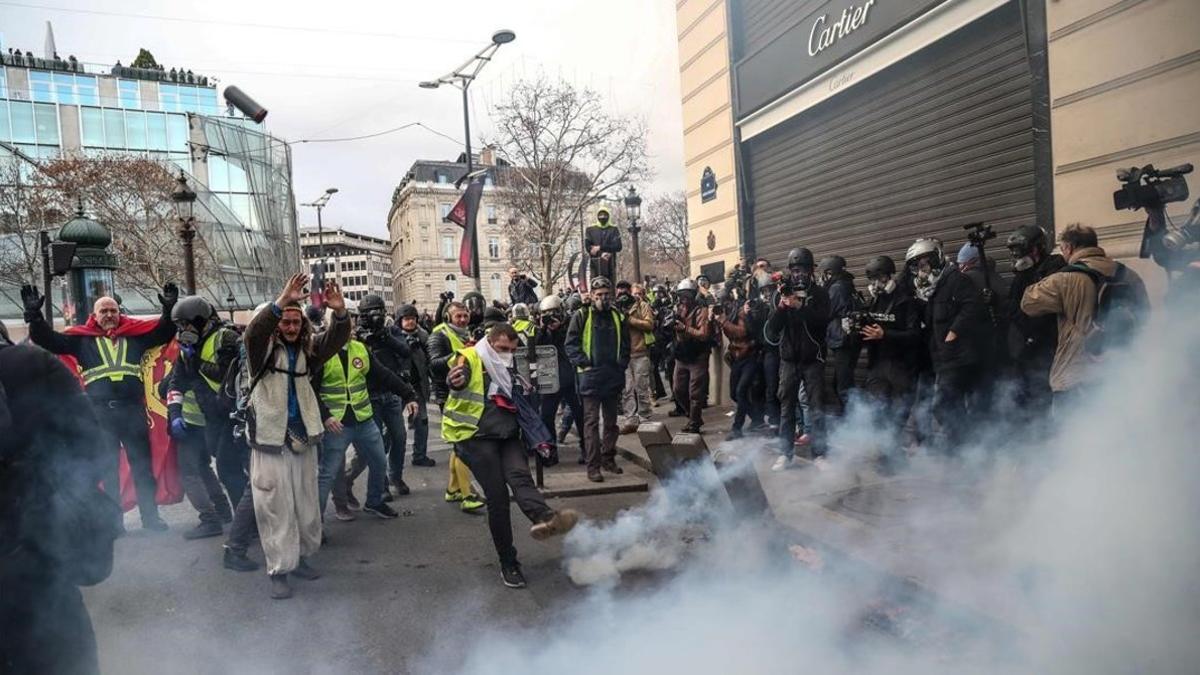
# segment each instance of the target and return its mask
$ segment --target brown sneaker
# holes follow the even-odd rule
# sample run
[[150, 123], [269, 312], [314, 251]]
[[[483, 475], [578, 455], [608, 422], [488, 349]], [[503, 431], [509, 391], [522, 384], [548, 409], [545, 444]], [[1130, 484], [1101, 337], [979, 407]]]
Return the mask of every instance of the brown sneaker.
[[531, 527], [530, 534], [536, 540], [544, 540], [551, 537], [564, 535], [576, 525], [579, 519], [579, 512], [569, 509], [556, 511], [550, 519], [535, 524]]

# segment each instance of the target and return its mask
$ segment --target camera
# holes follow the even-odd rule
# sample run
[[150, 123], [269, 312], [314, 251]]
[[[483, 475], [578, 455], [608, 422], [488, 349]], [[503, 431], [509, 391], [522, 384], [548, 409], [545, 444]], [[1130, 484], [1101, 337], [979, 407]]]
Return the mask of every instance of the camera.
[[1160, 170], [1149, 164], [1141, 168], [1120, 169], [1116, 176], [1123, 186], [1113, 193], [1114, 208], [1118, 210], [1128, 209], [1132, 210], [1160, 208], [1168, 203], [1186, 200], [1189, 195], [1185, 175], [1193, 170], [1191, 163]]
[[962, 228], [967, 231], [967, 238], [970, 244], [977, 247], [983, 247], [987, 241], [996, 238], [996, 234], [991, 225], [980, 222], [965, 224]]
[[616, 296], [613, 304], [620, 311], [627, 314], [633, 307], [636, 303], [636, 299], [631, 295], [624, 294]]
[[853, 310], [843, 319], [843, 328], [846, 333], [856, 335], [860, 333], [865, 327], [873, 325], [886, 325], [895, 323], [896, 319], [895, 314], [871, 312], [866, 310]]
[[802, 300], [807, 300], [807, 290], [811, 283], [811, 278], [807, 275], [794, 271], [787, 275], [783, 276], [779, 283], [780, 295], [794, 295]]

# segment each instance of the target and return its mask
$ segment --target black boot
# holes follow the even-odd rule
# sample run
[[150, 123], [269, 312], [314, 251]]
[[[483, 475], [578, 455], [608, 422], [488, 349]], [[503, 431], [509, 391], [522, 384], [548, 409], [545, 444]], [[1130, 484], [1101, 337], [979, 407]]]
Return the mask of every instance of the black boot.
[[288, 582], [288, 576], [285, 572], [284, 574], [274, 574], [270, 576], [271, 580], [271, 595], [272, 599], [286, 599], [292, 597], [292, 590]]
[[236, 552], [231, 549], [227, 548], [224, 550], [223, 565], [226, 569], [242, 572], [249, 572], [257, 570], [259, 566], [256, 562], [248, 558], [245, 552]]

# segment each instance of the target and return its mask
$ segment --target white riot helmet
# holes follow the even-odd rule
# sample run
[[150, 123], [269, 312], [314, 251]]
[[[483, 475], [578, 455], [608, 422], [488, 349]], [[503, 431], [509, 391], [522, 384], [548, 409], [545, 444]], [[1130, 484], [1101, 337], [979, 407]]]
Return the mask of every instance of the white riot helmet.
[[690, 292], [694, 293], [698, 291], [696, 282], [691, 279], [685, 278], [678, 283], [675, 290], [677, 293], [682, 292]]
[[906, 264], [911, 264], [921, 257], [934, 253], [939, 265], [944, 258], [942, 253], [941, 242], [933, 238], [922, 238], [916, 240], [907, 250], [905, 257]]
[[561, 311], [563, 307], [563, 301], [558, 295], [549, 295], [541, 299], [538, 308], [540, 313], [544, 313], [556, 311]]
[[511, 309], [511, 314], [513, 319], [529, 319], [529, 309], [527, 305], [523, 303], [515, 303]]

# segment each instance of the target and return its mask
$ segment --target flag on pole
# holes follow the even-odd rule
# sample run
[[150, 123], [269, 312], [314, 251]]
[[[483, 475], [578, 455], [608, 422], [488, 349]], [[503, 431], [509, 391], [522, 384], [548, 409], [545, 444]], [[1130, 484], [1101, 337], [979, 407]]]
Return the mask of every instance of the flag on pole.
[[480, 275], [473, 263], [476, 259], [473, 254], [472, 245], [477, 223], [477, 214], [482, 195], [483, 185], [482, 176], [474, 176], [463, 195], [448, 214], [447, 219], [457, 224], [464, 229], [459, 255], [460, 269], [463, 274], [472, 278], [476, 278]]

